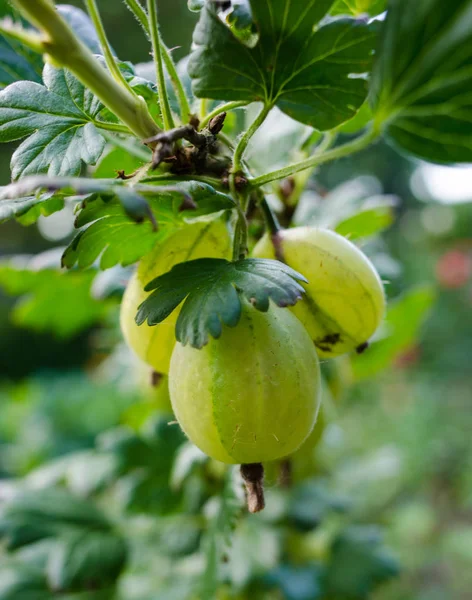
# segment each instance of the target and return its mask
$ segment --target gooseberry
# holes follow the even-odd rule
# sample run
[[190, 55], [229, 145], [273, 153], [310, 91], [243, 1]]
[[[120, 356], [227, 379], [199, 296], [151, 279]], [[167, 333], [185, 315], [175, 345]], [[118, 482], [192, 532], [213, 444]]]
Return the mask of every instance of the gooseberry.
[[208, 345], [201, 350], [177, 343], [172, 355], [169, 377], [170, 396], [174, 413], [182, 428], [191, 441], [210, 457], [226, 463], [239, 464], [250, 464], [273, 460], [289, 455], [297, 449], [310, 434], [315, 423], [321, 397], [319, 363], [315, 349], [308, 334], [297, 318], [286, 309], [273, 306], [265, 314], [244, 301], [240, 322], [235, 328], [225, 327], [219, 340], [211, 339]]
[[385, 297], [382, 283], [372, 263], [355, 245], [341, 235], [327, 229], [310, 227], [299, 227], [280, 231], [272, 237], [266, 234], [257, 244], [253, 252], [254, 257], [271, 258], [278, 258], [305, 276], [309, 282], [305, 286], [306, 293], [303, 299], [291, 309], [307, 329], [314, 342], [320, 356], [326, 358], [340, 355], [356, 349], [360, 352], [366, 347], [369, 339], [377, 329], [383, 319], [385, 310]]

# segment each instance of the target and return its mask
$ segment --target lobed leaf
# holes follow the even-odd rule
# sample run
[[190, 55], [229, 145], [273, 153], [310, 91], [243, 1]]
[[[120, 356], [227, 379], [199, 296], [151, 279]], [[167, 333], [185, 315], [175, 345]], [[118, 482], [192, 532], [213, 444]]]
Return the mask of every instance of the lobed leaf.
[[[84, 202], [76, 220], [76, 228], [85, 227], [74, 239], [63, 254], [63, 266], [70, 268], [77, 264], [81, 268], [87, 268], [100, 258], [100, 269], [107, 269], [118, 264], [125, 266], [132, 264], [151, 251], [155, 244], [186, 223], [206, 215], [210, 218], [216, 218], [222, 210], [233, 208], [235, 203], [230, 197], [216, 191], [209, 185], [197, 182], [182, 183], [177, 187], [155, 186], [143, 184], [134, 187], [146, 205], [137, 204], [133, 206], [138, 194], [117, 187], [112, 189], [113, 195], [94, 195]], [[184, 202], [189, 199], [195, 204], [187, 209]], [[149, 210], [151, 218], [147, 218]]]
[[30, 174], [45, 173], [52, 175], [79, 175], [83, 165], [95, 164], [100, 157], [105, 147], [105, 140], [95, 127], [94, 123], [103, 107], [99, 100], [68, 72], [46, 65], [43, 72], [44, 86], [34, 82], [22, 81], [12, 84], [0, 92], [0, 142], [11, 142], [27, 137], [14, 152], [11, 161], [12, 178], [15, 180]]
[[193, 80], [193, 88], [196, 96], [224, 100], [260, 101], [277, 106], [294, 119], [321, 130], [331, 129], [353, 117], [366, 98], [367, 84], [364, 74], [370, 70], [378, 25], [352, 19], [339, 19], [322, 25], [318, 24], [331, 7], [333, 0], [322, 0], [306, 3], [283, 0], [266, 0], [262, 2], [251, 0], [250, 5], [258, 33], [258, 44], [249, 46], [240, 41], [220, 19], [212, 3], [207, 3], [203, 9], [194, 34], [195, 49], [190, 58], [189, 73]]
[[387, 136], [403, 150], [429, 161], [441, 163], [472, 162], [472, 156], [472, 34], [472, 2], [468, 0], [425, 0], [421, 3], [408, 0], [391, 0], [382, 38], [379, 54], [372, 81], [374, 113], [379, 127], [384, 125]]
[[241, 295], [263, 313], [269, 309], [269, 299], [279, 306], [294, 305], [302, 296], [304, 290], [297, 280], [305, 281], [304, 277], [284, 264], [277, 261], [264, 259], [247, 259], [231, 262], [224, 259], [203, 258], [179, 264], [165, 274], [150, 282], [145, 289], [153, 292], [139, 308], [135, 321], [140, 325], [146, 322], [151, 326], [161, 322], [166, 318], [185, 300], [176, 324], [176, 338], [184, 345], [188, 343], [197, 349], [207, 344], [210, 336], [217, 338], [221, 336], [223, 324], [232, 327], [238, 324], [241, 314]]

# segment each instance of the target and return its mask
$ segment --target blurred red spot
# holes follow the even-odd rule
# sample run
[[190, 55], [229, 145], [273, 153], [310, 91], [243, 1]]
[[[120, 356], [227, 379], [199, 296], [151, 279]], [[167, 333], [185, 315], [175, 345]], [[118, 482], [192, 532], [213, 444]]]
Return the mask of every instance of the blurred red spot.
[[458, 250], [451, 250], [444, 254], [438, 261], [436, 265], [436, 276], [441, 286], [450, 289], [458, 289], [466, 284], [472, 273], [472, 260], [466, 253]]

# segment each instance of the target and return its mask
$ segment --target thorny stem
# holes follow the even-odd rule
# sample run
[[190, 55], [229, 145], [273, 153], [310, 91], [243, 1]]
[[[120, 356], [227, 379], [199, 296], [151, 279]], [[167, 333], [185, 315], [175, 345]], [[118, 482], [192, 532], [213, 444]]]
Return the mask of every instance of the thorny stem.
[[[182, 82], [179, 76], [170, 52], [161, 39], [160, 42], [162, 56], [173, 87], [178, 99], [180, 111], [180, 116], [183, 123], [187, 123], [191, 113], [189, 102]], [[148, 38], [151, 38], [151, 33], [148, 16], [146, 12], [137, 0], [124, 0], [125, 4], [134, 15], [146, 34]]]
[[154, 59], [156, 67], [156, 73], [158, 90], [160, 106], [165, 130], [173, 129], [175, 125], [171, 111], [166, 89], [164, 73], [163, 67], [161, 41], [158, 25], [157, 10], [157, 0], [147, 0], [148, 13], [151, 38], [153, 49]]
[[125, 87], [128, 91], [134, 95], [136, 95], [126, 80], [123, 74], [120, 70], [110, 47], [97, 5], [95, 0], [85, 0], [88, 12], [97, 33], [107, 66], [111, 74], [117, 83]]
[[49, 0], [13, 0], [13, 2], [23, 13], [42, 33], [40, 39], [42, 52], [49, 55], [56, 63], [68, 69], [122, 121], [139, 139], [150, 137], [156, 134], [159, 129], [150, 114], [143, 98], [131, 93], [115, 81], [109, 73], [95, 58], [91, 51], [80, 41]]
[[125, 4], [128, 8], [134, 15], [141, 26], [147, 35], [150, 38], [150, 29], [149, 24], [148, 17], [144, 9], [141, 5], [137, 0], [123, 0]]
[[268, 104], [264, 104], [263, 108], [248, 129], [242, 136], [239, 141], [234, 152], [233, 159], [233, 165], [229, 180], [231, 194], [235, 200], [238, 206], [238, 220], [235, 229], [235, 233], [233, 249], [233, 260], [237, 260], [244, 257], [247, 252], [248, 224], [245, 214], [245, 204], [248, 198], [248, 190], [246, 190], [244, 196], [238, 192], [236, 184], [236, 177], [243, 167], [243, 159], [244, 153], [252, 137], [264, 122], [272, 107]]
[[253, 189], [267, 184], [277, 180], [284, 179], [297, 173], [346, 156], [361, 151], [373, 142], [378, 137], [379, 132], [374, 129], [368, 129], [365, 134], [343, 145], [323, 153], [316, 152], [312, 157], [286, 167], [249, 180], [249, 184]]
[[245, 464], [241, 465], [240, 470], [246, 490], [247, 496], [247, 505], [250, 513], [256, 513], [262, 511], [265, 507], [265, 502], [263, 485], [264, 475], [264, 469], [262, 463], [255, 463], [251, 464]]
[[245, 151], [246, 150], [250, 140], [263, 123], [271, 110], [272, 106], [267, 104], [264, 104], [263, 108], [248, 129], [242, 136], [239, 141], [235, 150], [233, 160], [233, 172], [236, 173], [241, 170], [243, 156]]
[[222, 104], [218, 105], [214, 110], [210, 112], [201, 120], [200, 124], [200, 128], [204, 128], [210, 121], [214, 117], [224, 112], [227, 112], [234, 109], [246, 106], [249, 103], [246, 101], [233, 101]]

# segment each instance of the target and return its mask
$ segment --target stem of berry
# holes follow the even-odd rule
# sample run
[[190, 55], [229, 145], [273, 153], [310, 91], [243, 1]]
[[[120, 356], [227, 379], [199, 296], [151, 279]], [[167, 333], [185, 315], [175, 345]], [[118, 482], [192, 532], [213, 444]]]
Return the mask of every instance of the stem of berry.
[[245, 485], [247, 496], [247, 505], [250, 513], [256, 513], [262, 511], [265, 506], [265, 502], [263, 485], [264, 475], [264, 469], [262, 463], [255, 463], [251, 464], [245, 464], [241, 465], [240, 470]]

